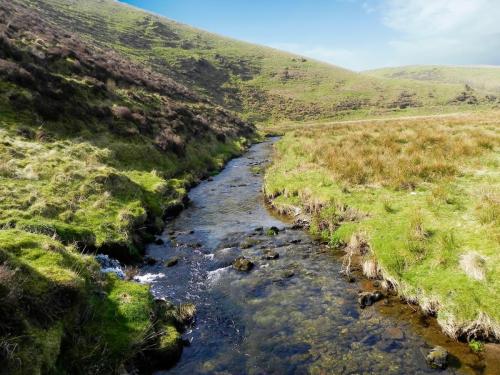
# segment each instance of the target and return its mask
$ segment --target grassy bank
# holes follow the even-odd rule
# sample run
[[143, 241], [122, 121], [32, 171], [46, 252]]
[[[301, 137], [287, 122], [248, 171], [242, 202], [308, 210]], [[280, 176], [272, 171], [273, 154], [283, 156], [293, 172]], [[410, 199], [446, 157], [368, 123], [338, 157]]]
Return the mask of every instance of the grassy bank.
[[0, 28], [0, 364], [0, 373], [14, 374], [69, 373], [114, 373], [124, 366], [131, 367], [149, 354], [165, 366], [179, 355], [182, 345], [176, 323], [170, 319], [168, 310], [154, 302], [148, 287], [102, 274], [92, 255], [98, 252], [106, 253], [125, 262], [140, 261], [144, 245], [162, 228], [165, 215], [182, 207], [187, 189], [201, 178], [217, 171], [228, 159], [242, 151], [250, 138], [254, 137], [254, 128], [219, 106], [201, 98], [166, 75], [156, 74], [112, 51], [105, 51], [60, 29], [50, 20], [16, 2], [0, 3], [0, 19], [5, 27]]
[[419, 304], [425, 312], [437, 314], [438, 321], [446, 333], [455, 337], [463, 335], [500, 339], [500, 311], [497, 301], [500, 290], [500, 240], [499, 169], [500, 125], [497, 112], [456, 116], [327, 125], [297, 128], [287, 133], [277, 145], [275, 159], [265, 177], [265, 192], [277, 209], [298, 216], [305, 215], [311, 218], [310, 230], [346, 251], [346, 271], [350, 264], [361, 267], [368, 277], [384, 278], [386, 286], [396, 289], [405, 299]]
[[[244, 140], [207, 143], [195, 147], [182, 159], [160, 155], [155, 161], [153, 150], [140, 152], [139, 144], [119, 143], [119, 149], [134, 155], [136, 163], [155, 163], [156, 169], [134, 169], [130, 163], [127, 168], [117, 161], [114, 142], [102, 148], [82, 139], [40, 141], [35, 137], [19, 135], [19, 129], [25, 128], [3, 122], [0, 132], [0, 223], [0, 317], [0, 360], [7, 365], [0, 372], [9, 374], [42, 373], [57, 371], [76, 373], [109, 373], [141, 356], [145, 350], [162, 346], [165, 362], [175, 359], [181, 347], [180, 338], [174, 325], [159, 325], [155, 307], [148, 287], [102, 275], [94, 258], [88, 254], [92, 252], [104, 252], [127, 261], [140, 259], [142, 244], [152, 238], [154, 233], [162, 228], [164, 214], [170, 209], [181, 206], [188, 187], [200, 177], [220, 168], [226, 159], [244, 150]], [[205, 150], [201, 155], [196, 150]]]

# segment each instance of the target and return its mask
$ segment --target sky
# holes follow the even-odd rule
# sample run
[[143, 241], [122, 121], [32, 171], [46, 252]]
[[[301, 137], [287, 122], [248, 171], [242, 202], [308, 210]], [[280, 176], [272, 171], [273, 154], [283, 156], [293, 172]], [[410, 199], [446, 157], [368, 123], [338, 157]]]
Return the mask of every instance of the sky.
[[500, 65], [500, 0], [195, 0], [119, 0], [177, 21], [222, 35], [299, 54], [358, 71], [382, 67], [418, 64], [475, 65]]

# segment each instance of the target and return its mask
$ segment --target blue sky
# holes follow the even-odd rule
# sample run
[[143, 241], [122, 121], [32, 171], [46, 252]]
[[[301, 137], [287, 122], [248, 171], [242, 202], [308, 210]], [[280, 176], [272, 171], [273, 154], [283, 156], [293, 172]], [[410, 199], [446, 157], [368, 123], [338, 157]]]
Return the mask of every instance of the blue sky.
[[291, 0], [120, 0], [130, 4], [205, 30], [246, 41], [269, 46], [311, 57], [355, 70], [361, 70], [379, 67], [415, 64], [446, 64], [495, 65], [500, 63], [500, 1], [494, 0]]

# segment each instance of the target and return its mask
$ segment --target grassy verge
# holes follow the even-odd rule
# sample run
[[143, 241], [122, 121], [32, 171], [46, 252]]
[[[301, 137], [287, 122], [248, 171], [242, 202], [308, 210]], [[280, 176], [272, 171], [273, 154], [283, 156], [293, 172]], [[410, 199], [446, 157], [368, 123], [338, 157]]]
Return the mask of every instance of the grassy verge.
[[181, 206], [188, 187], [201, 177], [221, 167], [226, 160], [244, 149], [246, 140], [240, 139], [187, 145], [185, 158], [162, 155], [146, 144], [120, 141], [102, 134], [100, 140], [91, 142], [83, 138], [40, 140], [38, 130], [4, 121], [0, 133], [0, 279], [0, 359], [8, 365], [2, 370], [9, 374], [42, 373], [57, 371], [76, 373], [88, 371], [95, 373], [110, 373], [145, 352], [162, 350], [161, 360], [167, 362], [176, 358], [181, 348], [179, 332], [172, 324], [160, 326], [155, 317], [155, 309], [148, 287], [102, 275], [93, 257], [81, 254], [90, 250], [104, 252], [123, 259], [140, 259], [141, 244], [163, 227], [163, 218], [167, 210]]
[[298, 128], [288, 133], [277, 143], [275, 161], [266, 174], [265, 191], [275, 207], [283, 212], [310, 217], [310, 230], [346, 251], [346, 269], [351, 259], [370, 277], [383, 278], [387, 287], [395, 288], [405, 299], [419, 304], [425, 312], [437, 314], [438, 321], [446, 333], [455, 337], [462, 336], [500, 339], [500, 311], [497, 301], [500, 290], [500, 220], [500, 185], [499, 170], [500, 125], [497, 112], [445, 117], [382, 121], [371, 123], [336, 124]]

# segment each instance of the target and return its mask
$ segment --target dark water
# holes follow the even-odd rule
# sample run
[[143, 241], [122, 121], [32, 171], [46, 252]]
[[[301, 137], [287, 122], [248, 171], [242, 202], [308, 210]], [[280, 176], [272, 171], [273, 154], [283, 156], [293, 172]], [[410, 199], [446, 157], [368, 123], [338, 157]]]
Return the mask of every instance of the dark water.
[[[193, 204], [167, 226], [163, 235], [164, 245], [151, 245], [148, 254], [160, 260], [179, 257], [178, 265], [166, 268], [162, 262], [143, 268], [141, 276], [151, 284], [155, 296], [178, 302], [194, 302], [198, 309], [196, 324], [183, 336], [192, 343], [185, 348], [181, 360], [173, 369], [158, 373], [178, 374], [423, 374], [436, 372], [427, 367], [424, 356], [437, 341], [433, 335], [424, 336], [418, 331], [423, 327], [405, 315], [412, 315], [399, 307], [375, 306], [360, 309], [356, 304], [358, 290], [364, 286], [358, 283], [348, 283], [339, 275], [340, 263], [332, 251], [316, 242], [303, 231], [292, 229], [290, 225], [273, 216], [264, 205], [261, 192], [262, 177], [252, 172], [272, 155], [272, 140], [252, 147], [243, 157], [231, 161], [223, 171], [211, 181], [205, 181], [189, 192]], [[238, 272], [229, 265], [239, 254], [251, 258], [257, 266], [249, 273]], [[468, 372], [472, 369], [457, 358], [453, 358], [451, 366], [441, 374]], [[254, 229], [276, 226], [283, 230], [276, 236], [269, 236]], [[262, 260], [263, 251], [270, 248], [279, 253], [278, 260]]]

